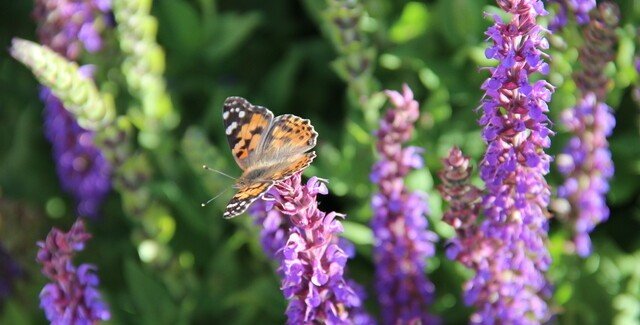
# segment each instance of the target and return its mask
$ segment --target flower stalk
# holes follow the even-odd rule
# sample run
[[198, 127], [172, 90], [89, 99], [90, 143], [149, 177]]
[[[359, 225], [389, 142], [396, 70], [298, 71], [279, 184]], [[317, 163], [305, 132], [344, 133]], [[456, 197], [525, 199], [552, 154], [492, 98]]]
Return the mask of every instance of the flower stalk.
[[96, 272], [96, 267], [90, 264], [82, 264], [76, 267], [72, 262], [74, 255], [78, 252], [83, 250], [86, 242], [91, 236], [85, 229], [83, 221], [79, 218], [67, 233], [55, 228], [51, 230], [44, 241], [38, 242], [39, 249], [36, 260], [42, 265], [42, 273], [52, 281], [44, 287], [40, 294], [41, 306], [51, 324], [95, 324], [110, 319], [110, 314], [97, 289], [99, 282]]
[[583, 258], [591, 253], [591, 241], [589, 235], [596, 225], [608, 219], [609, 210], [606, 204], [606, 194], [609, 189], [609, 179], [613, 176], [614, 168], [607, 137], [611, 135], [616, 122], [612, 110], [604, 101], [608, 93], [610, 80], [605, 73], [605, 66], [615, 58], [614, 46], [617, 40], [615, 32], [619, 19], [619, 10], [616, 4], [609, 2], [602, 2], [591, 14], [591, 20], [583, 31], [585, 43], [581, 49], [579, 58], [582, 69], [574, 73], [574, 79], [582, 95], [577, 105], [564, 111], [561, 117], [561, 124], [573, 134], [562, 153], [558, 155], [557, 164], [560, 173], [565, 177], [565, 181], [558, 189], [558, 199], [555, 203], [557, 215], [572, 229], [575, 252]]
[[434, 295], [435, 288], [425, 275], [426, 260], [435, 254], [434, 242], [437, 236], [428, 230], [428, 222], [426, 218], [428, 211], [426, 193], [412, 192], [404, 185], [404, 179], [410, 171], [423, 167], [420, 148], [403, 146], [411, 137], [415, 123], [419, 116], [419, 106], [408, 86], [404, 84], [402, 92], [386, 91], [393, 105], [380, 122], [380, 128], [376, 133], [377, 139], [376, 148], [380, 156], [379, 160], [373, 167], [371, 179], [380, 189], [372, 198], [372, 208], [374, 212], [371, 224], [375, 240], [374, 252], [376, 287], [384, 324], [432, 323], [436, 320], [427, 312]]
[[480, 175], [486, 185], [486, 193], [483, 197], [482, 205], [485, 219], [479, 227], [488, 240], [497, 242], [489, 260], [478, 266], [478, 271], [469, 283], [465, 297], [467, 303], [477, 308], [471, 319], [472, 323], [514, 323], [535, 324], [548, 320], [551, 314], [546, 302], [550, 295], [549, 284], [545, 276], [551, 262], [550, 254], [547, 248], [548, 208], [550, 197], [550, 190], [544, 177], [549, 171], [551, 157], [543, 151], [550, 146], [551, 131], [548, 126], [550, 122], [547, 116], [549, 102], [554, 89], [545, 79], [531, 80], [536, 73], [547, 74], [548, 68], [543, 50], [548, 49], [548, 43], [544, 36], [545, 29], [537, 23], [538, 17], [547, 13], [541, 0], [496, 0], [499, 8], [511, 15], [509, 22], [504, 22], [498, 15], [494, 16], [494, 24], [486, 31], [490, 44], [485, 53], [487, 58], [497, 60], [497, 66], [487, 68], [491, 75], [481, 86], [486, 93], [481, 105], [482, 115], [480, 123], [483, 127], [482, 136], [487, 144], [487, 151], [480, 165]]
[[115, 111], [113, 100], [110, 96], [100, 94], [92, 80], [81, 73], [77, 64], [66, 59], [48, 48], [26, 40], [14, 38], [10, 50], [11, 55], [30, 69], [41, 84], [50, 89], [68, 111], [73, 114], [82, 128], [95, 131], [113, 123], [115, 116]]
[[140, 129], [139, 140], [140, 144], [147, 148], [153, 149], [160, 145], [163, 132], [176, 126], [178, 122], [178, 116], [173, 108], [171, 100], [167, 92], [163, 75], [165, 68], [165, 53], [156, 41], [157, 21], [150, 13], [152, 1], [146, 0], [113, 0], [113, 10], [117, 24], [118, 38], [121, 50], [126, 55], [122, 67], [131, 94], [137, 98], [141, 106], [141, 111], [133, 110], [131, 114], [134, 125]]
[[301, 180], [301, 173], [297, 173], [290, 178], [276, 184], [263, 200], [251, 209], [258, 222], [262, 221], [266, 225], [261, 237], [265, 251], [279, 262], [280, 266], [278, 272], [283, 278], [281, 287], [284, 295], [289, 302], [286, 312], [289, 324], [310, 324], [314, 323], [337, 324], [372, 324], [373, 320], [365, 313], [362, 304], [364, 298], [359, 286], [346, 278], [344, 274], [348, 256], [340, 242], [339, 235], [343, 230], [340, 219], [345, 216], [334, 212], [326, 213], [318, 209], [317, 195], [329, 193], [324, 180], [313, 177], [304, 185]]
[[376, 50], [370, 46], [362, 27], [363, 19], [366, 15], [365, 9], [360, 1], [344, 0], [327, 0], [328, 7], [323, 14], [326, 23], [327, 31], [340, 57], [333, 62], [334, 69], [343, 80], [347, 82], [349, 93], [356, 107], [366, 109], [375, 84], [373, 77], [373, 71], [376, 58]]

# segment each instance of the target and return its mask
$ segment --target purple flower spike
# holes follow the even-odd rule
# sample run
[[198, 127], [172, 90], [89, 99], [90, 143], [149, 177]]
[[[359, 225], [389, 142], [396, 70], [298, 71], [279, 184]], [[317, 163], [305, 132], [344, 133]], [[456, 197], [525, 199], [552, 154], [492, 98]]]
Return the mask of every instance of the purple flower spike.
[[615, 123], [611, 108], [606, 104], [598, 101], [593, 93], [589, 93], [577, 106], [564, 112], [562, 119], [563, 124], [575, 135], [569, 142], [563, 153], [559, 155], [557, 161], [559, 170], [567, 178], [564, 184], [558, 188], [558, 196], [567, 200], [571, 206], [571, 210], [568, 216], [565, 216], [572, 225], [574, 233], [574, 243], [577, 254], [584, 257], [591, 253], [591, 242], [588, 234], [598, 224], [608, 219], [609, 210], [606, 204], [606, 194], [609, 188], [608, 181], [613, 175], [614, 168], [609, 149], [607, 138], [611, 133]]
[[413, 125], [419, 116], [419, 106], [408, 86], [404, 84], [403, 92], [387, 91], [387, 95], [394, 107], [387, 112], [380, 124], [380, 128], [376, 133], [378, 140], [376, 146], [381, 158], [373, 167], [371, 178], [379, 187], [379, 192], [372, 197], [372, 205], [374, 215], [371, 223], [375, 240], [374, 257], [376, 264], [376, 287], [384, 324], [435, 323], [436, 319], [427, 312], [435, 291], [434, 285], [428, 280], [425, 273], [426, 259], [434, 254], [435, 234], [427, 230], [428, 222], [425, 217], [428, 211], [426, 194], [411, 192], [404, 186], [404, 177], [412, 170], [423, 166], [420, 148], [402, 146], [412, 137]]
[[496, 21], [487, 31], [490, 43], [489, 51], [498, 62], [497, 67], [487, 68], [492, 73], [482, 87], [486, 94], [482, 102], [482, 116], [479, 123], [483, 126], [483, 137], [487, 144], [487, 150], [480, 167], [480, 175], [486, 185], [486, 192], [482, 202], [485, 218], [478, 230], [485, 237], [486, 249], [491, 254], [485, 262], [478, 263], [476, 276], [466, 285], [465, 301], [477, 308], [471, 319], [472, 323], [538, 324], [550, 318], [550, 312], [545, 301], [550, 295], [550, 289], [545, 274], [551, 262], [547, 248], [548, 206], [550, 198], [550, 190], [544, 177], [548, 172], [551, 159], [543, 150], [551, 145], [547, 103], [554, 88], [544, 80], [531, 81], [532, 74], [547, 72], [547, 64], [542, 60], [547, 56], [541, 51], [549, 46], [543, 35], [545, 31], [536, 21], [538, 16], [547, 14], [541, 0], [497, 0], [499, 7], [512, 16], [509, 22]]
[[[52, 145], [58, 175], [63, 189], [75, 198], [77, 205], [77, 213], [82, 216], [96, 218], [99, 214], [99, 207], [111, 188], [111, 167], [102, 153], [94, 144], [94, 133], [82, 128], [49, 89], [43, 88], [41, 92], [41, 98], [45, 104], [45, 133]], [[33, 14], [39, 25], [38, 35], [42, 43], [70, 60], [77, 60], [83, 47], [90, 52], [95, 52], [101, 49], [102, 43], [99, 32], [106, 20], [106, 14], [110, 9], [110, 0], [37, 0]], [[84, 66], [82, 71], [89, 79], [92, 75], [92, 67]]]
[[255, 218], [257, 224], [262, 225], [261, 240], [265, 252], [280, 263], [278, 273], [283, 277], [281, 290], [289, 303], [286, 313], [288, 317], [288, 324], [374, 324], [375, 322], [363, 309], [364, 292], [361, 287], [344, 276], [349, 247], [346, 242], [340, 240], [339, 235], [344, 230], [339, 219], [345, 216], [334, 212], [326, 213], [318, 209], [317, 194], [327, 194], [328, 190], [323, 180], [313, 177], [304, 186], [301, 182], [301, 174], [297, 173], [290, 178], [277, 184], [260, 200], [251, 207], [251, 213]]
[[[263, 199], [261, 199], [254, 202], [249, 209], [249, 214], [254, 217], [255, 223], [260, 229], [260, 241], [265, 252], [268, 257], [279, 262], [282, 262], [282, 248], [284, 247], [289, 235], [289, 230], [290, 224], [287, 218], [281, 214], [278, 210], [272, 209], [274, 202]], [[277, 192], [273, 188], [266, 196], [272, 196]]]
[[574, 79], [582, 95], [577, 105], [563, 112], [561, 122], [573, 135], [557, 160], [558, 169], [565, 177], [565, 182], [558, 190], [558, 207], [568, 207], [563, 209], [556, 209], [559, 218], [567, 223], [572, 229], [575, 252], [583, 258], [591, 253], [591, 243], [589, 235], [596, 225], [608, 219], [609, 210], [606, 204], [606, 194], [609, 188], [608, 183], [614, 172], [614, 168], [607, 138], [612, 132], [615, 125], [615, 120], [612, 110], [604, 101], [609, 91], [610, 78], [605, 74], [605, 66], [615, 58], [615, 45], [617, 41], [615, 30], [619, 23], [620, 11], [614, 2], [602, 2], [591, 13], [591, 20], [583, 30], [585, 43], [580, 50], [580, 61], [582, 69], [574, 74]]
[[42, 273], [52, 281], [44, 287], [40, 294], [41, 301], [40, 306], [45, 312], [47, 318], [53, 325], [74, 324], [96, 324], [111, 317], [107, 307], [102, 300], [97, 289], [98, 279], [95, 266], [88, 264], [81, 264], [78, 268], [72, 263], [72, 259], [76, 252], [83, 250], [85, 242], [92, 236], [85, 231], [84, 223], [80, 219], [74, 223], [69, 232], [65, 233], [55, 228], [50, 231], [44, 242], [37, 242], [40, 249], [37, 256], [37, 260], [42, 266]]
[[42, 88], [41, 97], [45, 104], [45, 135], [52, 144], [53, 155], [56, 162], [57, 172], [63, 189], [75, 198], [77, 205], [77, 213], [82, 216], [97, 217], [101, 204], [106, 197], [111, 188], [111, 179], [112, 167], [99, 149], [94, 144], [94, 133], [81, 128], [62, 104], [47, 88]]
[[449, 258], [457, 260], [467, 267], [477, 270], [477, 265], [490, 255], [482, 253], [486, 251], [485, 240], [478, 230], [478, 215], [479, 217], [482, 191], [470, 183], [472, 169], [469, 158], [463, 155], [461, 150], [455, 147], [450, 150], [448, 158], [443, 159], [443, 168], [439, 175], [442, 182], [438, 189], [442, 196], [449, 204], [449, 209], [444, 213], [443, 221], [453, 227], [457, 235], [448, 243], [447, 254]]
[[36, 0], [33, 16], [39, 22], [38, 31], [38, 36], [41, 42], [55, 51], [72, 60], [76, 60], [79, 56], [83, 47], [89, 52], [96, 52], [102, 48], [102, 41], [100, 34], [107, 21], [107, 14], [111, 9], [111, 0]]

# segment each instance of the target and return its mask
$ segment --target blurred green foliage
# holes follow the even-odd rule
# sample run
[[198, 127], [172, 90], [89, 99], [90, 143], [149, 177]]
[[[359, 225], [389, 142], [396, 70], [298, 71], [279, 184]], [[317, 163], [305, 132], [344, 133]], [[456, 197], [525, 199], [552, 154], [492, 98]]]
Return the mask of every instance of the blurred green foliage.
[[[157, 20], [157, 40], [164, 50], [166, 90], [180, 121], [174, 128], [171, 121], [153, 145], [146, 144], [138, 168], [149, 174], [144, 193], [155, 203], [139, 218], [127, 213], [127, 205], [146, 198], [112, 192], [103, 209], [102, 218], [88, 225], [94, 237], [79, 260], [98, 264], [102, 290], [111, 308], [114, 324], [228, 324], [283, 323], [286, 304], [280, 292], [274, 264], [265, 257], [258, 241], [259, 233], [249, 217], [242, 216], [227, 222], [220, 217], [230, 192], [203, 209], [199, 205], [207, 198], [232, 186], [231, 180], [201, 170], [202, 163], [238, 176], [239, 171], [231, 157], [222, 129], [221, 104], [226, 96], [237, 95], [272, 109], [275, 114], [291, 113], [311, 119], [319, 133], [318, 158], [305, 174], [329, 179], [331, 195], [322, 198], [322, 208], [347, 213], [344, 236], [356, 243], [357, 255], [349, 264], [349, 275], [368, 287], [370, 312], [376, 312], [372, 280], [371, 238], [369, 197], [374, 189], [367, 178], [375, 157], [373, 151], [375, 121], [386, 104], [380, 89], [399, 89], [404, 82], [411, 86], [420, 102], [422, 114], [413, 144], [423, 147], [428, 169], [411, 174], [407, 184], [430, 194], [430, 225], [441, 237], [437, 256], [429, 261], [427, 270], [438, 291], [433, 310], [448, 323], [465, 323], [469, 314], [460, 297], [461, 285], [470, 272], [442, 255], [451, 229], [440, 221], [444, 207], [434, 188], [441, 159], [453, 144], [478, 161], [484, 150], [475, 110], [482, 95], [479, 87], [488, 74], [478, 68], [492, 64], [484, 58], [484, 32], [490, 23], [482, 15], [497, 12], [488, 0], [399, 1], [367, 0], [356, 11], [363, 43], [343, 48], [335, 31], [327, 22], [333, 0], [269, 1], [158, 0], [153, 3], [151, 13]], [[622, 16], [617, 58], [606, 70], [613, 80], [608, 102], [614, 109], [618, 123], [610, 142], [616, 169], [608, 198], [611, 219], [593, 232], [595, 253], [585, 260], [566, 253], [567, 232], [552, 220], [549, 246], [555, 261], [549, 275], [556, 287], [553, 304], [559, 324], [640, 324], [640, 181], [639, 110], [630, 93], [639, 80], [632, 62], [638, 46], [637, 26], [640, 21], [640, 0], [619, 0]], [[5, 51], [0, 53], [0, 240], [29, 272], [0, 313], [0, 324], [37, 324], [46, 322], [38, 304], [38, 293], [45, 282], [35, 262], [35, 240], [43, 238], [52, 225], [67, 229], [75, 218], [72, 200], [60, 190], [49, 143], [42, 136], [42, 107], [35, 78]], [[547, 77], [557, 89], [550, 106], [552, 119], [556, 121], [561, 111], [575, 102], [576, 87], [571, 79], [581, 38], [578, 26], [569, 25], [561, 34], [550, 36], [552, 73]], [[106, 35], [107, 50], [81, 60], [99, 66], [98, 82], [101, 90], [115, 95], [118, 113], [125, 114], [137, 101], [128, 92], [115, 30]], [[13, 36], [36, 41], [31, 1], [1, 1], [0, 48], [7, 49]], [[363, 58], [371, 61], [361, 75], [345, 74], [345, 66]], [[550, 153], [556, 154], [567, 140], [566, 133], [558, 129]], [[561, 181], [555, 171], [547, 178], [553, 186]]]

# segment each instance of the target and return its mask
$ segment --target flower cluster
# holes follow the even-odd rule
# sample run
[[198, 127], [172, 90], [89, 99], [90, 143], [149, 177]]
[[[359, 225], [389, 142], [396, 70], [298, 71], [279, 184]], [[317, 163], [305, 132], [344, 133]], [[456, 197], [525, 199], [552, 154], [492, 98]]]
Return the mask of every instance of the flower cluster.
[[443, 221], [453, 227], [456, 232], [456, 236], [452, 238], [447, 249], [447, 254], [449, 258], [457, 260], [469, 268], [474, 268], [487, 255], [478, 253], [478, 248], [483, 246], [485, 239], [478, 228], [478, 217], [480, 213], [480, 206], [482, 191], [470, 183], [472, 168], [468, 157], [464, 156], [459, 148], [455, 147], [450, 150], [448, 157], [443, 160], [443, 169], [438, 173], [442, 183], [438, 188], [444, 200], [449, 203], [449, 209], [444, 213]]
[[178, 124], [179, 118], [166, 89], [166, 85], [163, 75], [165, 68], [165, 53], [156, 40], [158, 22], [151, 12], [152, 1], [144, 0], [113, 0], [113, 12], [117, 23], [118, 39], [121, 49], [125, 56], [122, 66], [122, 71], [126, 79], [129, 90], [140, 102], [140, 111], [134, 110], [132, 115], [138, 116], [133, 120], [139, 128], [138, 139], [140, 144], [148, 148], [157, 148], [163, 139], [161, 135], [164, 130], [173, 128]]
[[38, 23], [37, 33], [41, 42], [62, 55], [72, 60], [77, 60], [83, 48], [90, 52], [96, 52], [102, 48], [102, 40], [100, 33], [109, 23], [107, 14], [111, 9], [111, 0], [36, 0], [33, 15]]
[[497, 0], [499, 7], [511, 15], [510, 22], [503, 22], [498, 16], [494, 16], [495, 24], [488, 29], [487, 34], [491, 43], [485, 53], [487, 58], [498, 60], [498, 65], [489, 69], [491, 76], [483, 83], [482, 88], [486, 93], [481, 106], [483, 113], [479, 123], [483, 126], [482, 138], [487, 142], [487, 150], [480, 167], [480, 174], [486, 186], [486, 193], [483, 198], [483, 210], [486, 218], [480, 226], [481, 231], [490, 238], [498, 242], [489, 263], [482, 263], [467, 289], [466, 300], [478, 308], [472, 318], [473, 323], [538, 323], [546, 320], [550, 313], [545, 301], [550, 293], [545, 273], [550, 264], [550, 256], [546, 247], [550, 190], [543, 176], [548, 173], [551, 158], [544, 151], [550, 144], [549, 120], [546, 114], [553, 87], [544, 80], [531, 81], [530, 77], [537, 72], [547, 74], [548, 66], [543, 60], [548, 43], [543, 35], [545, 31], [536, 21], [538, 16], [547, 14], [541, 0]]
[[39, 250], [37, 256], [38, 262], [42, 264], [42, 273], [54, 282], [45, 285], [40, 294], [41, 306], [44, 310], [47, 318], [52, 324], [93, 324], [110, 318], [110, 314], [106, 306], [103, 302], [97, 289], [98, 283], [98, 278], [95, 273], [95, 266], [88, 264], [82, 264], [77, 267], [71, 262], [75, 253], [84, 249], [85, 242], [90, 238], [90, 234], [86, 232], [82, 220], [77, 220], [69, 231], [65, 233], [55, 228], [50, 231], [44, 242], [38, 242]]
[[577, 255], [586, 256], [591, 253], [591, 245], [589, 234], [597, 224], [606, 220], [609, 215], [609, 210], [606, 204], [606, 194], [609, 188], [608, 179], [613, 176], [614, 168], [609, 149], [607, 138], [612, 132], [615, 122], [611, 109], [607, 104], [598, 101], [593, 93], [590, 93], [574, 107], [564, 112], [562, 116], [562, 123], [572, 132], [576, 135], [570, 139], [563, 153], [558, 156], [557, 162], [559, 170], [566, 178], [564, 184], [558, 188], [558, 196], [568, 201], [571, 208], [564, 217], [572, 226], [574, 233], [574, 242]]
[[549, 24], [550, 29], [555, 32], [567, 25], [570, 14], [574, 15], [577, 23], [583, 25], [589, 22], [589, 12], [596, 7], [596, 0], [551, 0], [548, 2], [554, 2], [558, 4], [558, 11]]
[[[249, 214], [254, 217], [255, 224], [259, 226], [260, 230], [260, 241], [265, 252], [268, 257], [280, 262], [282, 257], [281, 253], [284, 246], [289, 235], [289, 230], [290, 224], [285, 216], [277, 210], [272, 208], [274, 201], [260, 199], [253, 203], [249, 209]], [[273, 196], [278, 192], [273, 189], [264, 196]]]
[[583, 28], [584, 45], [580, 50], [579, 60], [582, 68], [574, 74], [574, 79], [578, 87], [584, 95], [590, 92], [594, 93], [599, 101], [603, 101], [608, 92], [608, 87], [610, 80], [605, 73], [605, 66], [615, 58], [615, 45], [617, 41], [615, 30], [618, 25], [620, 14], [618, 6], [612, 2], [604, 2], [598, 5], [597, 10], [591, 11], [591, 19], [588, 25]]
[[81, 128], [62, 104], [51, 92], [48, 88], [42, 88], [41, 97], [45, 105], [45, 132], [47, 139], [51, 142], [59, 179], [64, 190], [71, 194], [77, 201], [77, 213], [83, 216], [96, 217], [102, 202], [108, 193], [111, 187], [110, 177], [112, 170], [111, 166], [102, 153], [94, 144], [94, 133]]
[[[49, 88], [42, 88], [41, 97], [45, 105], [45, 134], [52, 144], [57, 170], [63, 189], [70, 193], [77, 200], [77, 213], [83, 216], [96, 217], [101, 203], [110, 189], [111, 167], [99, 149], [93, 144], [94, 133], [81, 127]], [[101, 50], [102, 44], [100, 33], [107, 23], [107, 14], [111, 9], [110, 0], [37, 0], [35, 6], [33, 15], [38, 23], [38, 36], [42, 43], [70, 60], [77, 60], [83, 47], [90, 52]]]
[[[338, 236], [343, 230], [338, 218], [343, 216], [334, 212], [326, 213], [318, 210], [317, 194], [328, 194], [327, 186], [320, 179], [313, 177], [304, 186], [301, 182], [301, 174], [297, 173], [290, 178], [278, 183], [265, 198], [268, 202], [260, 203], [251, 210], [259, 215], [267, 213], [258, 219], [271, 226], [263, 231], [263, 243], [268, 254], [282, 254], [277, 259], [280, 263], [279, 273], [283, 276], [282, 285], [283, 295], [290, 301], [286, 312], [289, 324], [325, 323], [330, 324], [348, 324], [354, 322], [360, 324], [374, 323], [361, 307], [363, 298], [358, 287], [344, 277], [344, 269], [349, 256], [342, 247]], [[284, 232], [283, 217], [288, 219], [289, 229]], [[267, 204], [262, 206], [265, 210], [261, 210], [260, 204]]]
[[376, 288], [384, 322], [390, 324], [398, 322], [405, 323], [420, 322], [429, 323], [435, 320], [426, 311], [433, 298], [435, 287], [427, 278], [425, 274], [426, 259], [434, 254], [434, 243], [437, 236], [428, 230], [426, 195], [418, 192], [411, 192], [404, 186], [404, 177], [413, 169], [422, 167], [423, 163], [419, 148], [402, 146], [409, 140], [413, 131], [413, 123], [419, 118], [419, 106], [408, 86], [404, 85], [402, 94], [394, 91], [386, 92], [394, 107], [387, 111], [376, 134], [378, 139], [376, 147], [381, 159], [372, 167], [371, 180], [379, 186], [379, 193], [373, 194], [372, 203], [374, 214], [371, 224], [375, 239], [374, 258], [376, 265]]
[[70, 61], [48, 48], [26, 40], [14, 38], [11, 45], [10, 54], [30, 69], [37, 79], [43, 86], [48, 87], [55, 96], [61, 101], [63, 105], [74, 117], [82, 128], [93, 131], [101, 129], [113, 123], [115, 118], [115, 108], [111, 97], [102, 95], [98, 90], [94, 82], [84, 74], [75, 62]]
[[372, 77], [376, 55], [375, 50], [370, 46], [362, 27], [362, 20], [368, 15], [360, 1], [344, 0], [328, 1], [328, 5], [323, 16], [327, 22], [327, 30], [340, 57], [333, 64], [340, 78], [348, 83], [350, 94], [353, 98], [355, 103], [361, 107], [365, 107], [372, 90]]
[[584, 30], [585, 45], [580, 49], [580, 61], [582, 69], [574, 74], [575, 81], [583, 96], [577, 105], [563, 112], [560, 122], [573, 134], [562, 154], [558, 155], [557, 163], [559, 171], [565, 176], [565, 183], [558, 188], [559, 202], [564, 202], [569, 204], [557, 204], [561, 207], [565, 206], [569, 209], [557, 209], [560, 218], [570, 225], [574, 233], [573, 241], [576, 253], [584, 257], [591, 253], [591, 243], [589, 235], [596, 225], [606, 220], [610, 214], [606, 202], [606, 194], [609, 188], [608, 181], [613, 175], [614, 167], [607, 139], [611, 134], [616, 122], [611, 109], [604, 101], [608, 92], [609, 79], [604, 72], [605, 67], [615, 56], [614, 47], [617, 40], [615, 32], [619, 19], [619, 9], [613, 2], [603, 2], [591, 14], [591, 20]]

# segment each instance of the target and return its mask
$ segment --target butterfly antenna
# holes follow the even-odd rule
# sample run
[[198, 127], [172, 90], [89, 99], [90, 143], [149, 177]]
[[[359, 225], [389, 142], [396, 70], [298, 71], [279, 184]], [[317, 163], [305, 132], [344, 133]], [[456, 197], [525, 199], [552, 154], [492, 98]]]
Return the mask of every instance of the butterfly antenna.
[[213, 169], [207, 166], [208, 165], [203, 165], [203, 169], [213, 172], [215, 172], [227, 177], [234, 180], [238, 180], [236, 178], [226, 174], [218, 170]]
[[210, 199], [206, 202], [201, 204], [202, 207], [204, 207], [214, 200], [216, 199], [226, 192], [229, 188], [226, 189], [214, 197]]

